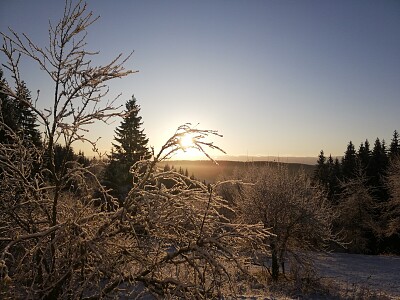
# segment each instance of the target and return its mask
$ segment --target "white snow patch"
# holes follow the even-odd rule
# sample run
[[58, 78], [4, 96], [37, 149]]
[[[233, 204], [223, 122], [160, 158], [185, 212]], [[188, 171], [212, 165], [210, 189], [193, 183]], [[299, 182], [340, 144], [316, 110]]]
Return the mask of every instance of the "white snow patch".
[[382, 256], [364, 255], [339, 253], [323, 254], [316, 253], [315, 258], [315, 266], [319, 276], [333, 279], [342, 283], [355, 285], [365, 287], [371, 290], [384, 292], [396, 299], [400, 299], [400, 257], [396, 256]]

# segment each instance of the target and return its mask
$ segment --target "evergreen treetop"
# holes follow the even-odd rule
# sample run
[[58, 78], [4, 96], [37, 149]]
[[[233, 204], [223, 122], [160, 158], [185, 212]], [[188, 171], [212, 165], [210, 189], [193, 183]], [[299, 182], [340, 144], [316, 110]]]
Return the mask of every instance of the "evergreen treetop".
[[[37, 127], [37, 117], [29, 107], [24, 104], [31, 102], [31, 94], [26, 86], [25, 82], [22, 81], [16, 91], [17, 99], [12, 99], [6, 94], [3, 91], [7, 85], [6, 81], [3, 77], [3, 73], [0, 68], [0, 111], [1, 109], [0, 121], [4, 123], [1, 129], [0, 127], [0, 143], [7, 143], [12, 142], [11, 131], [26, 143], [24, 144], [31, 143], [39, 148], [41, 145], [41, 135]], [[6, 130], [5, 126], [8, 127]]]
[[31, 94], [26, 85], [23, 81], [17, 92], [17, 95], [20, 100], [16, 106], [17, 110], [17, 114], [18, 120], [16, 120], [19, 125], [20, 133], [21, 137], [25, 140], [29, 140], [36, 146], [41, 146], [41, 136], [39, 130], [37, 129], [38, 125], [36, 122], [37, 118], [36, 116], [30, 108], [26, 106], [22, 100], [26, 102], [31, 102]]
[[366, 140], [365, 143], [361, 143], [357, 155], [358, 158], [362, 168], [366, 169], [368, 166], [370, 161], [371, 155], [370, 145], [368, 140]]
[[350, 178], [354, 176], [354, 173], [356, 169], [357, 164], [357, 160], [356, 151], [353, 143], [350, 141], [345, 152], [344, 156], [342, 160], [342, 168], [343, 176], [346, 178]]
[[129, 172], [130, 168], [137, 162], [141, 160], [149, 159], [151, 154], [147, 146], [148, 140], [141, 126], [143, 125], [142, 118], [139, 114], [140, 110], [140, 106], [136, 103], [136, 99], [133, 95], [132, 98], [126, 102], [126, 112], [120, 126], [116, 128], [114, 139], [116, 143], [112, 143], [113, 147], [111, 151], [110, 160], [109, 164], [104, 172], [104, 176], [105, 184], [113, 190], [114, 196], [118, 197], [121, 202], [125, 197], [132, 186], [133, 177]]
[[126, 114], [119, 127], [116, 128], [114, 140], [118, 143], [112, 143], [115, 150], [113, 154], [113, 159], [130, 166], [142, 159], [146, 159], [150, 158], [151, 154], [147, 146], [148, 140], [141, 127], [143, 124], [142, 117], [138, 115], [140, 111], [140, 106], [136, 103], [136, 99], [133, 95], [132, 98], [126, 102]]
[[400, 155], [400, 149], [399, 134], [396, 129], [393, 133], [393, 135], [390, 146], [389, 151], [390, 158], [393, 158]]

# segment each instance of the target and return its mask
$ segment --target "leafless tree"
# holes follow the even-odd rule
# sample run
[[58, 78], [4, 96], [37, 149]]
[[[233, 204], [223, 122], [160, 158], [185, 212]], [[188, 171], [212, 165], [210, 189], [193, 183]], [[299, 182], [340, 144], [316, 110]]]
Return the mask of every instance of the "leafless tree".
[[[245, 272], [244, 266], [252, 252], [269, 234], [262, 224], [231, 223], [220, 211], [229, 209], [224, 200], [215, 194], [215, 186], [208, 186], [172, 171], [166, 172], [157, 169], [158, 162], [169, 158], [181, 148], [180, 139], [185, 133], [193, 136], [193, 147], [207, 155], [206, 148], [220, 149], [207, 140], [208, 136], [219, 135], [214, 131], [197, 129], [189, 124], [182, 125], [157, 154], [153, 152], [153, 159], [137, 162], [131, 169], [134, 180], [132, 189], [121, 206], [109, 195], [89, 167], [84, 167], [76, 161], [64, 161], [56, 168], [54, 148], [58, 142], [69, 148], [79, 141], [90, 142], [96, 150], [96, 141], [86, 137], [87, 126], [97, 121], [106, 122], [112, 117], [122, 115], [114, 101], [105, 102], [108, 81], [135, 73], [122, 67], [128, 58], [120, 55], [104, 66], [92, 66], [91, 57], [97, 54], [86, 50], [86, 30], [96, 19], [81, 1], [75, 5], [67, 0], [63, 16], [56, 26], [50, 25], [48, 47], [40, 48], [27, 36], [12, 31], [8, 34], [2, 33], [3, 43], [2, 52], [8, 60], [5, 66], [14, 80], [15, 87], [4, 85], [3, 92], [32, 109], [45, 130], [42, 148], [26, 144], [0, 119], [0, 124], [12, 138], [13, 142], [0, 144], [1, 198], [0, 208], [0, 298], [53, 299], [98, 299], [128, 295], [140, 296], [141, 292], [165, 298], [204, 299], [235, 291], [236, 272]], [[41, 101], [39, 92], [35, 101], [22, 100], [15, 92], [22, 83], [18, 63], [24, 57], [34, 60], [54, 83], [54, 98], [51, 108], [40, 110], [36, 104]], [[107, 202], [103, 207], [94, 196], [94, 190], [100, 191]], [[71, 184], [78, 185], [79, 194], [76, 188], [71, 188]], [[174, 184], [165, 186], [166, 180]]]
[[307, 263], [301, 259], [301, 254], [306, 254], [308, 250], [326, 249], [330, 242], [336, 240], [332, 230], [332, 224], [335, 213], [329, 204], [322, 189], [317, 186], [313, 186], [309, 177], [303, 172], [291, 173], [285, 165], [278, 164], [274, 166], [258, 166], [250, 165], [237, 171], [235, 178], [251, 184], [232, 186], [231, 197], [242, 217], [248, 222], [261, 222], [273, 234], [264, 241], [270, 248], [272, 262], [271, 273], [273, 279], [278, 280], [280, 265], [284, 271], [284, 261], [290, 257], [295, 259], [300, 263]]

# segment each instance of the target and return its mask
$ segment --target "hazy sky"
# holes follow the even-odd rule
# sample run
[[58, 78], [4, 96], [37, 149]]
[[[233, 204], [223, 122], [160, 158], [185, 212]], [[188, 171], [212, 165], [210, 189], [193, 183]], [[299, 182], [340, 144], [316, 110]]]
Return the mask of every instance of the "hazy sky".
[[[133, 93], [140, 104], [145, 130], [151, 145], [158, 149], [178, 125], [188, 122], [201, 124], [197, 127], [218, 130], [225, 137], [213, 140], [231, 155], [245, 155], [316, 156], [322, 148], [327, 154], [342, 155], [350, 139], [357, 145], [368, 138], [372, 144], [377, 137], [385, 138], [389, 143], [394, 129], [400, 130], [400, 1], [215, 1], [89, 1], [88, 6], [101, 19], [88, 29], [88, 50], [101, 50], [96, 62], [105, 63], [121, 52], [136, 51], [126, 66], [140, 72], [110, 85], [112, 95], [123, 93], [120, 103], [124, 103]], [[2, 0], [0, 4], [0, 31], [5, 31], [8, 26], [19, 32], [25, 32], [44, 47], [47, 42], [48, 19], [57, 21], [63, 11], [64, 1], [40, 1]], [[42, 103], [46, 103], [46, 91], [49, 87], [35, 65], [26, 63], [22, 76], [32, 91], [40, 89], [43, 96]], [[114, 130], [120, 119], [110, 126], [92, 126], [90, 135], [102, 137], [100, 148], [104, 150], [110, 149]]]

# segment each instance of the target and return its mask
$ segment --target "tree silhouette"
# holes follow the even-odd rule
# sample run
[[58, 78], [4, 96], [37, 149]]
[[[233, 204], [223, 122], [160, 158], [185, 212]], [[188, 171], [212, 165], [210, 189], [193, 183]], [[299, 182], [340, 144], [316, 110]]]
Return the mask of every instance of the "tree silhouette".
[[391, 159], [392, 159], [400, 155], [400, 149], [399, 134], [396, 129], [393, 133], [393, 135], [390, 146], [389, 151], [389, 155]]
[[41, 146], [41, 135], [37, 127], [37, 117], [29, 106], [24, 103], [31, 102], [31, 94], [23, 80], [17, 87], [17, 91], [15, 92], [16, 98], [9, 97], [5, 92], [8, 88], [8, 84], [3, 77], [3, 71], [0, 69], [0, 96], [1, 102], [0, 106], [1, 110], [1, 118], [3, 125], [0, 129], [0, 142], [3, 143], [16, 142], [17, 137], [23, 141], [27, 145], [31, 143], [37, 147]]
[[355, 149], [354, 144], [350, 141], [345, 152], [344, 156], [342, 160], [342, 169], [343, 177], [348, 179], [354, 177], [356, 168], [357, 166], [357, 158]]
[[18, 120], [17, 121], [22, 139], [31, 141], [35, 146], [41, 146], [41, 134], [37, 128], [38, 126], [37, 121], [37, 117], [29, 106], [25, 105], [24, 102], [30, 102], [32, 101], [30, 92], [26, 86], [25, 82], [21, 82], [21, 84], [18, 88], [17, 93], [17, 106], [16, 104], [17, 112], [17, 116]]
[[360, 164], [363, 169], [367, 170], [368, 166], [369, 166], [371, 155], [370, 145], [368, 140], [366, 140], [365, 143], [361, 143], [361, 144], [358, 151], [357, 156]]
[[140, 106], [136, 102], [136, 98], [133, 96], [126, 104], [126, 115], [120, 125], [115, 131], [116, 136], [114, 138], [117, 143], [111, 144], [115, 147], [114, 159], [130, 166], [142, 159], [144, 160], [150, 158], [151, 155], [147, 146], [148, 140], [141, 126], [143, 125], [142, 118], [139, 114], [140, 110]]
[[132, 186], [132, 176], [129, 171], [134, 164], [139, 161], [148, 159], [152, 156], [147, 146], [148, 140], [141, 126], [143, 125], [142, 118], [139, 114], [140, 110], [140, 106], [136, 102], [136, 98], [133, 96], [126, 104], [126, 113], [122, 121], [120, 126], [116, 128], [114, 138], [117, 143], [112, 143], [113, 147], [112, 153], [109, 157], [110, 161], [105, 171], [104, 177], [107, 185], [113, 189], [115, 194], [121, 199], [125, 197], [127, 193]]
[[381, 142], [379, 138], [377, 138], [374, 144], [374, 147], [372, 151], [369, 168], [368, 169], [368, 174], [370, 181], [370, 186], [374, 188], [373, 194], [374, 192], [375, 198], [380, 202], [388, 200], [388, 195], [386, 186], [384, 180], [388, 166], [388, 157], [386, 152], [386, 148], [384, 140]]
[[327, 187], [328, 181], [328, 167], [326, 163], [326, 158], [323, 150], [321, 150], [319, 155], [315, 171], [314, 172], [314, 180], [316, 180], [320, 182], [323, 186]]

